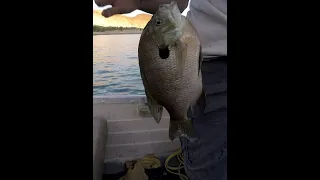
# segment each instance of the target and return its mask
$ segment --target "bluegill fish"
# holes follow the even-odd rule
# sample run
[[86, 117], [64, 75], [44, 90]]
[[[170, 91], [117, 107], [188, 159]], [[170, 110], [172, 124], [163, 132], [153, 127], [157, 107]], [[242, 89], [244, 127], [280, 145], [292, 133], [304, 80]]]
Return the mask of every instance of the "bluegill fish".
[[204, 98], [205, 95], [202, 86], [201, 65], [202, 60], [200, 40], [195, 29], [186, 17], [184, 17], [179, 10], [176, 2], [173, 1], [169, 4], [162, 4], [145, 27], [141, 35], [139, 43], [138, 52], [140, 72], [146, 94], [148, 105], [152, 115], [158, 124], [161, 120], [163, 108], [167, 110], [170, 116], [169, 137], [171, 141], [180, 136], [193, 137], [194, 133], [192, 122], [187, 115], [189, 108], [193, 113], [194, 107], [200, 98]]

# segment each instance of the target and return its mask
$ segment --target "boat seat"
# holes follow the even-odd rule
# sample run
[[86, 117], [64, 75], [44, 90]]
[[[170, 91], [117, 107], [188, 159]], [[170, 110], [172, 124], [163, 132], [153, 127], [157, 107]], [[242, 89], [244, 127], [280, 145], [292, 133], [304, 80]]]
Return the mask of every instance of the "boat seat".
[[105, 154], [106, 145], [108, 136], [107, 122], [105, 119], [101, 118], [94, 117], [93, 120], [93, 180], [102, 180], [103, 170]]

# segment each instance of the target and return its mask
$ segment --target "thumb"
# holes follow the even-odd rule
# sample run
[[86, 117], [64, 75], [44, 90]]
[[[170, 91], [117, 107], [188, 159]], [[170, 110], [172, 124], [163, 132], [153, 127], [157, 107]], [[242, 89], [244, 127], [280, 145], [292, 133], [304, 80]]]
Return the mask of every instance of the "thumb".
[[110, 8], [103, 10], [102, 15], [107, 18], [117, 14], [121, 14], [128, 13], [132, 12], [133, 10], [127, 8], [113, 7], [111, 8]]

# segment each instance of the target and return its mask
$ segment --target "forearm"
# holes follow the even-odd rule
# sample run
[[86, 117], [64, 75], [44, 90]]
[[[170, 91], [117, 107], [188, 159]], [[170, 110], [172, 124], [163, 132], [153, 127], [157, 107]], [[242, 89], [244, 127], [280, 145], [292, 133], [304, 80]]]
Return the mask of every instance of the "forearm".
[[[148, 13], [153, 14], [156, 12], [160, 4], [170, 4], [171, 0], [141, 0], [141, 3], [139, 9], [140, 10], [144, 11]], [[177, 3], [180, 11], [181, 13], [185, 10], [188, 5], [188, 0], [176, 0]]]

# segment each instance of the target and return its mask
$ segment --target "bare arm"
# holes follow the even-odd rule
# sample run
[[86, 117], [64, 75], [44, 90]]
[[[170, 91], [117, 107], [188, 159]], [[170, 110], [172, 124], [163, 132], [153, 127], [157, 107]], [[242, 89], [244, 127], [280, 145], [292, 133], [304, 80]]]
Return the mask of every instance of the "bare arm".
[[[102, 16], [109, 17], [116, 14], [120, 14], [129, 13], [137, 9], [144, 11], [151, 14], [154, 14], [158, 8], [160, 4], [166, 4], [171, 2], [171, 0], [95, 0], [95, 3], [100, 7], [102, 7], [108, 5], [112, 5], [112, 8], [107, 9], [102, 12]], [[177, 3], [181, 13], [182, 12], [186, 9], [186, 8], [188, 4], [188, 0], [175, 0]]]

